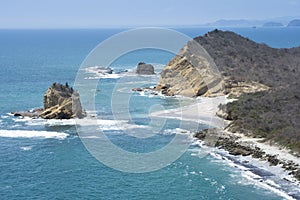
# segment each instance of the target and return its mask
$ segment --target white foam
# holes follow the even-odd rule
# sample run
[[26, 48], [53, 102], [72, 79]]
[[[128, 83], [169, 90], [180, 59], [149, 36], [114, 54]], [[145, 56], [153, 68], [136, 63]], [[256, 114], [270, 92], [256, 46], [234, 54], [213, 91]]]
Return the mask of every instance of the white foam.
[[[217, 162], [222, 162], [231, 167], [236, 169], [241, 172], [241, 176], [248, 181], [243, 180], [239, 181], [239, 184], [244, 184], [246, 185], [251, 184], [265, 189], [273, 192], [282, 197], [286, 199], [295, 199], [289, 195], [287, 191], [284, 191], [281, 189], [287, 186], [282, 186], [274, 181], [274, 177], [263, 177], [256, 174], [250, 171], [250, 168], [235, 163], [231, 160], [226, 157], [230, 155], [225, 150], [216, 149], [217, 153], [209, 153], [214, 157], [218, 159]], [[267, 161], [262, 161], [255, 159], [250, 156], [245, 157], [243, 156], [230, 156], [232, 157], [242, 163], [242, 162], [246, 161], [247, 163], [259, 168], [259, 169], [267, 171], [273, 174], [281, 180], [284, 178], [291, 181], [292, 177], [279, 166], [270, 166]], [[298, 187], [296, 182], [292, 183], [292, 181], [289, 186], [291, 191]], [[216, 155], [222, 155], [220, 160], [220, 156]], [[234, 179], [236, 180], [236, 176]]]
[[22, 130], [0, 130], [0, 137], [17, 138], [41, 138], [46, 139], [50, 138], [59, 139], [61, 140], [66, 138], [68, 135], [68, 134], [60, 132], [41, 131]]
[[30, 151], [32, 148], [32, 146], [23, 146], [25, 147], [21, 147], [19, 148], [23, 151]]
[[76, 125], [76, 123], [75, 119], [49, 119], [51, 120], [47, 120], [43, 122], [45, 125], [50, 126], [63, 126], [70, 125], [68, 126]]
[[89, 67], [82, 69], [86, 71], [86, 73], [90, 73], [94, 74], [94, 76], [90, 76], [83, 78], [86, 79], [117, 79], [125, 75], [127, 73], [121, 73], [123, 74], [118, 73], [118, 74], [111, 72], [113, 71], [110, 71], [114, 69], [105, 67], [98, 66], [91, 66], [93, 67]]
[[187, 135], [191, 135], [193, 134], [189, 131], [184, 129], [178, 128], [174, 128], [176, 129], [165, 129], [163, 132], [163, 134], [167, 135], [182, 134]]
[[130, 123], [126, 120], [112, 120], [96, 119], [95, 117], [80, 119], [43, 119], [39, 118], [35, 119], [29, 118], [25, 117], [27, 118], [18, 118], [14, 119], [14, 121], [19, 122], [25, 122], [26, 125], [31, 126], [39, 126], [43, 125], [50, 126], [73, 126], [77, 125], [82, 126], [92, 126], [94, 125], [100, 127], [101, 130], [115, 130], [136, 129], [140, 129], [150, 127], [143, 125], [139, 125], [131, 123]]
[[243, 173], [242, 176], [247, 179], [251, 181], [253, 184], [257, 186], [268, 190], [273, 192], [278, 195], [284, 198], [284, 199], [291, 200], [295, 200], [294, 198], [290, 196], [285, 192], [281, 190], [273, 185], [268, 184], [268, 182], [260, 180], [257, 180], [253, 179], [253, 173], [249, 172], [247, 173]]
[[90, 66], [92, 67], [83, 68], [83, 70], [84, 70], [88, 73], [103, 74], [107, 74], [105, 73], [111, 72], [112, 69], [107, 67], [99, 66]]
[[90, 76], [83, 78], [87, 80], [102, 79], [117, 79], [122, 77], [125, 75], [117, 74], [100, 74], [95, 76]]
[[103, 130], [121, 130], [138, 129], [142, 129], [149, 128], [148, 126], [135, 124], [130, 123], [126, 120], [97, 120], [97, 122], [100, 128], [98, 129]]
[[59, 126], [72, 125], [76, 125], [76, 121], [73, 119], [49, 119], [35, 118], [26, 117], [22, 118], [13, 118], [14, 121], [18, 123], [21, 122], [25, 122], [26, 125], [31, 126], [39, 126], [43, 125], [52, 126]]
[[28, 117], [20, 118], [22, 117], [18, 118], [13, 118], [13, 121], [18, 122], [26, 122], [32, 120], [32, 118]]
[[191, 171], [190, 174], [193, 175], [197, 175], [197, 172], [193, 171]]

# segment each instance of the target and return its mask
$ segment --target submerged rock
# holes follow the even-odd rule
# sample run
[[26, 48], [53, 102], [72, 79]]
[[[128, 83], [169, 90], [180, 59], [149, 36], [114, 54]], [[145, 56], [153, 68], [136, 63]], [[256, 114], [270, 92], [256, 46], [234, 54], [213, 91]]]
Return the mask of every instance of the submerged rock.
[[140, 62], [140, 64], [139, 62], [136, 70], [136, 73], [142, 75], [151, 75], [155, 74], [154, 69], [154, 68], [151, 64], [147, 64], [143, 62]]
[[85, 112], [82, 109], [80, 100], [79, 95], [77, 91], [73, 90], [73, 88], [68, 86], [68, 84], [64, 85], [57, 83], [53, 83], [53, 84], [46, 92], [44, 96], [44, 109], [40, 114], [39, 116], [46, 119], [63, 119], [78, 118], [82, 118], [85, 116]]
[[27, 117], [34, 118], [38, 118], [41, 112], [43, 112], [43, 109], [42, 108], [39, 108], [35, 109], [26, 111], [12, 112], [11, 112], [14, 116], [19, 117]]

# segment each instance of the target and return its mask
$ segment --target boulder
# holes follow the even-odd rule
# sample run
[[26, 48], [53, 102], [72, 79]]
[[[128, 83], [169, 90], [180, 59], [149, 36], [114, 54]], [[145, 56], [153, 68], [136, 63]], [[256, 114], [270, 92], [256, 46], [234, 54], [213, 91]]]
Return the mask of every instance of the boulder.
[[271, 166], [275, 166], [279, 164], [279, 162], [280, 162], [278, 158], [275, 157], [277, 156], [272, 155], [268, 155], [268, 160]]
[[66, 85], [64, 85], [57, 83], [55, 83], [45, 92], [43, 104], [44, 102], [44, 109], [40, 114], [39, 116], [46, 119], [63, 119], [78, 118], [82, 118], [85, 116], [85, 112], [82, 109], [80, 100], [78, 92], [76, 91], [66, 83]]
[[138, 63], [136, 71], [137, 74], [144, 75], [151, 75], [155, 74], [154, 69], [154, 68], [151, 64], [147, 64], [143, 62], [139, 62], [141, 63]]

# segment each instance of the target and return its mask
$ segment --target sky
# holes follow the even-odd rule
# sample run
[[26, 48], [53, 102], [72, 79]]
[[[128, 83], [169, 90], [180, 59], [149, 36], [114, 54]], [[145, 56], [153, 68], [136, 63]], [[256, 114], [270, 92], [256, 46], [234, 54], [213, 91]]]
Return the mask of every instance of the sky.
[[0, 0], [0, 28], [95, 28], [119, 26], [153, 26], [176, 25], [197, 25], [215, 21], [221, 19], [265, 19], [288, 16], [300, 16], [300, 0]]

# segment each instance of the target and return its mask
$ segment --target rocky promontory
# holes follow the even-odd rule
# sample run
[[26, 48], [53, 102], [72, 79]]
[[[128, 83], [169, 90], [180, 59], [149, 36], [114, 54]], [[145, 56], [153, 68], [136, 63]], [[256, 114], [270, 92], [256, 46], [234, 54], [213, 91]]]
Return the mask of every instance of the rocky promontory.
[[65, 119], [78, 118], [82, 118], [86, 115], [82, 108], [78, 92], [71, 87], [66, 83], [65, 85], [58, 83], [53, 83], [51, 87], [47, 89], [44, 95], [44, 101], [43, 99], [44, 108], [36, 109], [30, 111], [18, 112], [13, 112], [14, 116], [33, 117], [40, 117], [46, 119]]
[[[232, 94], [236, 96], [245, 93], [251, 93], [269, 90], [270, 87], [277, 87], [286, 86], [290, 83], [298, 81], [300, 58], [300, 48], [282, 49], [272, 48], [264, 44], [259, 44], [235, 33], [227, 31], [214, 30], [202, 36], [194, 38], [194, 40], [186, 45], [164, 68], [161, 74], [161, 78], [157, 88], [168, 95], [199, 96], [211, 96], [227, 94]], [[194, 50], [196, 45], [190, 45], [195, 43], [204, 48], [210, 58], [205, 57], [203, 53], [197, 54], [198, 52]], [[211, 72], [213, 69], [216, 73]]]
[[[263, 143], [268, 142], [288, 149], [282, 155], [292, 155], [300, 158], [300, 114], [300, 47], [290, 48], [272, 48], [265, 44], [260, 44], [232, 32], [226, 31], [214, 30], [189, 42], [165, 67], [162, 72], [160, 81], [156, 87], [164, 94], [169, 95], [180, 95], [192, 97], [203, 96], [213, 97], [219, 95], [227, 95], [227, 98], [235, 99], [224, 105], [219, 106], [218, 116], [225, 119], [227, 124], [223, 131], [234, 134], [237, 133], [254, 139], [258, 138]], [[273, 166], [280, 162], [276, 155], [264, 155], [265, 150], [249, 147], [252, 145], [243, 145], [237, 142], [238, 138], [228, 136], [218, 141], [217, 146], [220, 146], [235, 155], [250, 155], [268, 160]], [[210, 58], [201, 50], [199, 55], [195, 48], [195, 43], [199, 44], [200, 48], [204, 48]], [[299, 179], [300, 169], [298, 165], [292, 173]], [[206, 134], [200, 133], [195, 136], [200, 139], [204, 138]], [[288, 163], [281, 162], [288, 168], [296, 167]]]

